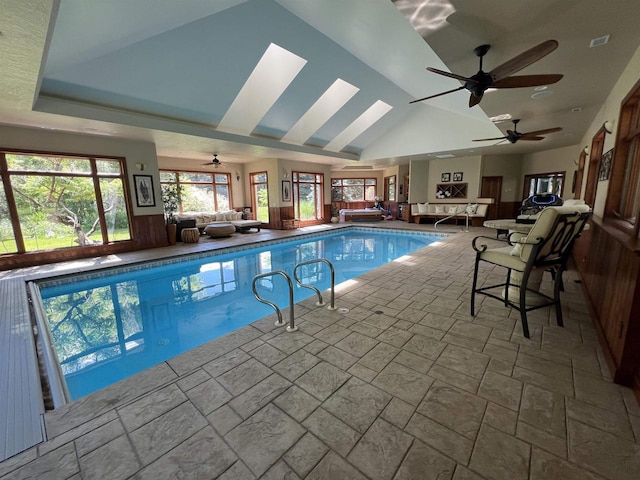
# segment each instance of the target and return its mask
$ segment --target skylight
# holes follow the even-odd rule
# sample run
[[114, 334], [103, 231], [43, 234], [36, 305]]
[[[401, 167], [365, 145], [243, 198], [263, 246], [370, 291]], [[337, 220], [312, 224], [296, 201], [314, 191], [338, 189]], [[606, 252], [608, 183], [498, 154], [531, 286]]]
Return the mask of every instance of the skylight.
[[271, 43], [261, 58], [218, 125], [219, 130], [246, 135], [250, 134], [298, 74], [308, 61], [275, 44]]
[[282, 139], [285, 143], [302, 144], [306, 141], [339, 110], [360, 90], [358, 88], [338, 78], [309, 109], [288, 132]]
[[365, 131], [392, 109], [391, 106], [380, 100], [378, 100], [330, 142], [324, 148], [323, 150], [340, 151], [352, 141]]

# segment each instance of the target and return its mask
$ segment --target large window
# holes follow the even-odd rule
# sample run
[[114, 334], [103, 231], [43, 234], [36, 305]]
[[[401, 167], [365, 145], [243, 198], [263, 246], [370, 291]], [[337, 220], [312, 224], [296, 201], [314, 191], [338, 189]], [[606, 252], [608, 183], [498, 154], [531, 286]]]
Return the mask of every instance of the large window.
[[161, 170], [160, 173], [161, 184], [178, 184], [180, 187], [180, 212], [214, 212], [230, 210], [231, 207], [230, 174], [226, 173], [191, 172]]
[[640, 82], [638, 82], [623, 101], [618, 123], [619, 127], [615, 147], [609, 187], [605, 209], [605, 216], [608, 220], [616, 223], [618, 227], [628, 232], [635, 238], [640, 238], [640, 222], [638, 222], [638, 216], [640, 212]]
[[394, 174], [393, 176], [385, 177], [384, 180], [384, 200], [389, 201], [396, 201], [396, 177]]
[[375, 200], [376, 192], [376, 178], [332, 178], [332, 202], [369, 201], [373, 202]]
[[316, 173], [292, 172], [293, 186], [293, 200], [295, 213], [296, 217], [301, 221], [320, 220], [324, 218], [323, 195], [324, 175]]
[[268, 179], [267, 172], [250, 173], [251, 194], [252, 208], [255, 213], [256, 220], [259, 220], [264, 223], [269, 223], [269, 208], [268, 185]]
[[119, 159], [95, 158], [4, 152], [0, 152], [0, 173], [2, 180], [0, 191], [0, 253], [19, 253], [111, 243], [131, 239], [125, 194], [123, 161]]

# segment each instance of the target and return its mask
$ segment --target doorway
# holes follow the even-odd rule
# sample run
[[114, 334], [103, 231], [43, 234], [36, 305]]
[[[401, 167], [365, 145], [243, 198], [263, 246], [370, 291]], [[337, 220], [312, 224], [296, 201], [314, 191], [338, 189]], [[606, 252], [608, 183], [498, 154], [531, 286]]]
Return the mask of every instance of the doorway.
[[501, 195], [503, 176], [483, 176], [481, 184], [481, 198], [494, 198], [494, 203], [489, 205], [487, 211], [487, 220], [493, 220], [499, 218]]

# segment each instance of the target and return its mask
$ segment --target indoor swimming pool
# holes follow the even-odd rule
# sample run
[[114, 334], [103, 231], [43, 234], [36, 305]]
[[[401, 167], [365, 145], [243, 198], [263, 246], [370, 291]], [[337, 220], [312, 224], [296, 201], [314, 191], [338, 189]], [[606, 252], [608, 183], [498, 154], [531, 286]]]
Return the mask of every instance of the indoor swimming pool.
[[[77, 399], [273, 313], [273, 309], [259, 302], [253, 295], [252, 285], [255, 275], [281, 270], [293, 278], [293, 267], [299, 263], [320, 258], [330, 261], [334, 267], [336, 285], [404, 256], [442, 239], [442, 235], [363, 228], [348, 228], [343, 230], [227, 249], [222, 251], [143, 265], [136, 265], [41, 282], [39, 286], [44, 311], [55, 350], [71, 399]], [[288, 307], [289, 297], [287, 282], [282, 276], [260, 278], [256, 285], [260, 295], [283, 308]], [[326, 264], [316, 263], [299, 267], [297, 271], [299, 279], [322, 290], [330, 288], [330, 271]], [[314, 294], [311, 290], [295, 286], [294, 293], [296, 303]]]

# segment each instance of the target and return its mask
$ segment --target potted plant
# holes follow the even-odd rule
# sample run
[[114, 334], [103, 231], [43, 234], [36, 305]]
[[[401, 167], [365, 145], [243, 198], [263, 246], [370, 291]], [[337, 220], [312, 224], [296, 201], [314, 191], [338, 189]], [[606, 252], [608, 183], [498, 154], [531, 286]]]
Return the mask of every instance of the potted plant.
[[181, 189], [175, 184], [163, 184], [161, 188], [162, 202], [163, 200], [165, 218], [168, 240], [170, 245], [176, 245], [176, 240], [177, 222], [174, 214], [178, 211], [179, 207]]

